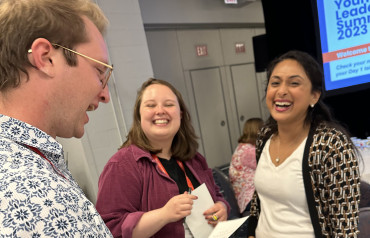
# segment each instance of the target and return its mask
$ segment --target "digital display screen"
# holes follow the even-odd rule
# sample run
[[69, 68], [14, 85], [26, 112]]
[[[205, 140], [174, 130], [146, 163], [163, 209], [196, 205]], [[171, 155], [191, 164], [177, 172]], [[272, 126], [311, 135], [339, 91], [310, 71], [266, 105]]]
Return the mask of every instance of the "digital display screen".
[[319, 26], [321, 49], [322, 58], [325, 80], [325, 90], [328, 92], [355, 86], [358, 88], [368, 86], [370, 81], [370, 1], [358, 0], [316, 0], [318, 22]]

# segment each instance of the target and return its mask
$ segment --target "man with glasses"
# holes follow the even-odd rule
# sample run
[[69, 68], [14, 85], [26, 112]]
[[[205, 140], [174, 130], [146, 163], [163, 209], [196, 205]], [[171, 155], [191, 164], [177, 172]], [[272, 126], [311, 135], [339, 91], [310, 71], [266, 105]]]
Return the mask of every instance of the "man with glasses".
[[96, 110], [100, 103], [107, 103], [110, 99], [107, 83], [113, 69], [108, 63], [108, 53], [103, 37], [108, 21], [97, 5], [88, 0], [0, 0], [0, 185], [0, 237], [112, 237], [94, 206], [85, 196], [72, 177], [65, 164], [62, 146], [54, 139], [58, 137], [68, 138], [72, 137], [81, 138], [84, 133], [84, 126], [89, 120], [87, 112]]

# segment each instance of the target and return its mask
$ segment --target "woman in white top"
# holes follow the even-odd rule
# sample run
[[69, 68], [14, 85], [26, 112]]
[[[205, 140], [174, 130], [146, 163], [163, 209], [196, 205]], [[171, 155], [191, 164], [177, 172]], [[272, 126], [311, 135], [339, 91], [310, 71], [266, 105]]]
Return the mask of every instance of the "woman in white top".
[[337, 123], [333, 119], [327, 107], [322, 100], [322, 71], [318, 63], [307, 53], [296, 51], [290, 51], [275, 60], [271, 63], [267, 73], [268, 81], [266, 92], [266, 102], [271, 116], [259, 135], [256, 145], [256, 155], [258, 163], [255, 175], [255, 185], [256, 191], [252, 200], [251, 213], [248, 223], [248, 237], [295, 237], [357, 237], [359, 233], [358, 228], [359, 217], [360, 181], [356, 150], [347, 132]]

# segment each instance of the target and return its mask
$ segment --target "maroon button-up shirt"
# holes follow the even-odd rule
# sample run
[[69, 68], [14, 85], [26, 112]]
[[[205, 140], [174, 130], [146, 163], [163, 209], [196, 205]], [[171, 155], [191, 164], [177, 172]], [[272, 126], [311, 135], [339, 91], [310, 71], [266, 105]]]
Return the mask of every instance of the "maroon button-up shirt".
[[[179, 194], [178, 186], [175, 182], [161, 171], [149, 152], [143, 150], [131, 144], [130, 146], [120, 149], [107, 163], [99, 179], [99, 188], [96, 208], [101, 215], [107, 226], [115, 237], [132, 237], [132, 233], [134, 228], [144, 213], [156, 209], [163, 207], [172, 197]], [[205, 183], [215, 203], [220, 200], [229, 206], [220, 193], [218, 188], [215, 184], [211, 170], [208, 166], [204, 157], [197, 152], [194, 158], [185, 162], [188, 167], [200, 184]], [[184, 237], [183, 219], [176, 222], [167, 224], [153, 236], [163, 238]]]

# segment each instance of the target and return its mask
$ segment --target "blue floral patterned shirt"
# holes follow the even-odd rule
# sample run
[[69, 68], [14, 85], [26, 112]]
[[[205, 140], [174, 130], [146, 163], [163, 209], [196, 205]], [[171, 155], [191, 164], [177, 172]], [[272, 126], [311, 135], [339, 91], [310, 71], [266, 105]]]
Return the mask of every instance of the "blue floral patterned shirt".
[[[28, 124], [13, 118], [0, 114], [0, 237], [108, 237], [113, 237], [93, 205], [86, 197], [73, 178], [66, 166], [63, 156], [62, 146], [53, 138], [42, 131]], [[32, 150], [27, 146], [31, 146], [38, 149], [50, 162]]]

